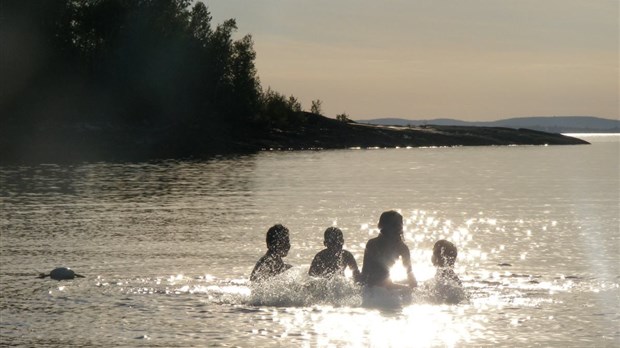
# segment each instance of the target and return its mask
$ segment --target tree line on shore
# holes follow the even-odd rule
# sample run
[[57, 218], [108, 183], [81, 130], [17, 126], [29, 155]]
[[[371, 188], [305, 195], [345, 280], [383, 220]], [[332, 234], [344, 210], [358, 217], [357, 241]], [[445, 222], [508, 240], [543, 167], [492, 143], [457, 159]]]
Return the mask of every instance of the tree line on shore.
[[158, 143], [176, 144], [177, 149], [198, 147], [203, 149], [241, 139], [268, 129], [297, 127], [303, 120], [301, 103], [295, 98], [261, 86], [255, 64], [256, 55], [251, 34], [235, 39], [236, 23], [233, 18], [214, 26], [209, 10], [203, 2], [186, 0], [8, 0], [2, 2], [2, 17], [0, 33], [3, 38], [2, 71], [3, 86], [0, 96], [0, 113], [3, 125], [15, 132], [62, 131], [64, 135], [71, 130], [113, 132], [124, 131], [126, 139], [142, 136], [156, 148]]

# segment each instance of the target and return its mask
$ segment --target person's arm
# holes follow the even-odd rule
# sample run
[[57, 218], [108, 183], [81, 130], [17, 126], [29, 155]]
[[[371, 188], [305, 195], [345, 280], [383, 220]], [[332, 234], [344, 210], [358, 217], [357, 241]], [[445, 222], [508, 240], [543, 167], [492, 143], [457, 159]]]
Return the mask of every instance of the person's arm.
[[256, 264], [252, 272], [250, 277], [250, 281], [256, 281], [263, 276], [261, 275], [262, 271], [261, 270], [263, 262], [262, 263], [263, 259], [261, 258]]
[[409, 248], [403, 243], [402, 246], [400, 254], [401, 254], [402, 262], [407, 272], [407, 279], [409, 287], [414, 288], [418, 286], [417, 281], [414, 275], [412, 270], [412, 266], [410, 252]]
[[359, 270], [355, 259], [352, 253], [345, 251], [345, 267], [349, 267], [351, 269], [353, 276], [354, 281], [357, 282], [361, 282], [361, 274]]
[[455, 274], [454, 275], [454, 279], [460, 287], [461, 285], [462, 287], [462, 282], [459, 277]]
[[317, 254], [313, 259], [310, 268], [308, 272], [309, 276], [320, 276], [320, 265], [319, 254]]
[[371, 240], [367, 242], [364, 252], [362, 268], [360, 278], [360, 282], [363, 283], [368, 283], [369, 279], [369, 273], [371, 273], [372, 272], [371, 267], [372, 259], [374, 258], [373, 253], [374, 253], [373, 248], [372, 240]]
[[275, 264], [274, 271], [274, 275], [277, 274], [283, 273], [284, 272], [293, 267], [292, 266], [292, 265], [285, 263], [283, 259], [280, 256], [278, 259], [277, 267]]

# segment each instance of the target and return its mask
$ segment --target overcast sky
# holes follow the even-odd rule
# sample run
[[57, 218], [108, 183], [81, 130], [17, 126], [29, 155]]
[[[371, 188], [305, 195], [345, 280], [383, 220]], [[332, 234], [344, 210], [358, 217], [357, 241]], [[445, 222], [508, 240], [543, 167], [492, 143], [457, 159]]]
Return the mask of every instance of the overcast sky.
[[414, 119], [451, 118], [479, 121], [522, 116], [561, 116], [587, 115], [619, 119], [619, 0], [287, 0], [207, 0], [206, 4], [218, 24], [229, 18], [236, 18], [240, 35], [252, 34], [257, 52], [257, 66], [262, 85], [299, 98], [305, 109], [309, 109], [312, 100], [319, 99], [323, 102], [323, 113], [329, 117], [345, 112], [353, 119], [396, 117]]

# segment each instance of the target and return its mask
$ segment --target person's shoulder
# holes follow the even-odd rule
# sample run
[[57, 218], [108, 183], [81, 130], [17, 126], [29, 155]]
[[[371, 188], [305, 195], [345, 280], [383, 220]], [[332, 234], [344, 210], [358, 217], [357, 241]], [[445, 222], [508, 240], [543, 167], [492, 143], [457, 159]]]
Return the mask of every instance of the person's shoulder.
[[266, 275], [267, 270], [269, 267], [268, 265], [270, 261], [269, 258], [270, 255], [268, 253], [259, 258], [259, 259], [256, 263], [250, 277], [251, 282], [252, 281], [257, 281], [263, 279]]
[[262, 256], [261, 256], [257, 262], [257, 264], [259, 264], [264, 263], [267, 259], [271, 258], [271, 255], [268, 253], [267, 253]]
[[329, 254], [329, 249], [326, 248], [322, 250], [317, 253], [318, 256], [319, 254], [322, 255]]
[[372, 238], [368, 240], [366, 245], [367, 247], [370, 246], [374, 245], [380, 242], [379, 237], [375, 237], [373, 238]]
[[277, 263], [280, 258], [272, 254], [268, 253], [266, 253], [257, 261], [256, 266], [256, 267], [260, 267], [262, 265], [267, 265], [275, 263]]
[[343, 250], [342, 253], [342, 259], [346, 261], [348, 263], [354, 263], [356, 264], [355, 258], [353, 254], [347, 250]]
[[461, 284], [461, 282], [458, 276], [454, 270], [455, 269], [449, 268], [446, 273], [446, 276], [450, 279], [460, 284]]
[[325, 257], [328, 251], [327, 249], [324, 249], [316, 253], [314, 258], [316, 259], [320, 259]]
[[343, 249], [342, 252], [343, 257], [352, 258], [353, 258], [353, 254], [350, 251]]

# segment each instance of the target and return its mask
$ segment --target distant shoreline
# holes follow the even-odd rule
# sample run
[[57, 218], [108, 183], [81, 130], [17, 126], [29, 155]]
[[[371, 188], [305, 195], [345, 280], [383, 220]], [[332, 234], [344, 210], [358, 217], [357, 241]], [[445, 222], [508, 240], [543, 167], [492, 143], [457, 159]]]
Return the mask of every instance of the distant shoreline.
[[418, 126], [429, 125], [452, 126], [470, 126], [493, 127], [523, 128], [553, 133], [559, 133], [563, 134], [570, 133], [620, 133], [620, 120], [589, 116], [534, 116], [530, 117], [519, 117], [502, 119], [495, 121], [465, 121], [454, 119], [445, 119], [413, 120], [398, 118], [383, 118], [363, 120], [357, 122], [383, 125]]
[[205, 140], [205, 135], [200, 133], [176, 134], [162, 129], [152, 130], [145, 129], [133, 130], [102, 130], [90, 129], [70, 130], [64, 129], [17, 131], [5, 130], [0, 133], [0, 154], [1, 164], [22, 163], [67, 163], [104, 161], [117, 162], [138, 162], [156, 160], [196, 160], [213, 158], [214, 156], [257, 153], [266, 150], [296, 150], [394, 148], [422, 147], [487, 146], [529, 145], [573, 145], [590, 144], [585, 140], [556, 133], [549, 133], [533, 130], [498, 127], [446, 126], [426, 126], [412, 127], [372, 125], [340, 121], [315, 114], [300, 112], [301, 125], [288, 129], [272, 128], [266, 131], [246, 130], [234, 137], [229, 138], [221, 137], [215, 141]]
[[344, 122], [305, 112], [305, 125], [299, 129], [289, 131], [275, 129], [257, 139], [256, 144], [262, 149], [299, 150], [324, 149], [379, 148], [434, 147], [469, 146], [490, 146], [527, 145], [569, 145], [590, 144], [585, 140], [554, 133], [550, 133], [526, 129], [514, 129], [502, 127], [444, 126], [419, 126], [415, 127], [372, 125], [354, 122]]
[[562, 135], [572, 137], [584, 136], [593, 137], [614, 137], [612, 136], [620, 137], [620, 133], [612, 133], [614, 132], [606, 133], [594, 133], [583, 132], [579, 133], [561, 133]]
[[562, 135], [579, 139], [590, 142], [613, 142], [620, 141], [620, 133], [562, 133]]

